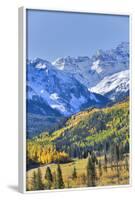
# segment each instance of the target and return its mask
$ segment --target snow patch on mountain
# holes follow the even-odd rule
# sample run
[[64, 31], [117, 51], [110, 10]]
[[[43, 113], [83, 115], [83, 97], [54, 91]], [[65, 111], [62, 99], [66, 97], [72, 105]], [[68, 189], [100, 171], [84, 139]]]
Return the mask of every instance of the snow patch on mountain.
[[43, 94], [44, 92], [44, 90], [41, 90], [40, 93]]
[[102, 72], [102, 69], [99, 64], [100, 62], [100, 60], [98, 60], [92, 63], [94, 64], [91, 66], [91, 69], [95, 71], [99, 74]]
[[47, 68], [46, 64], [38, 63], [36, 66], [36, 68], [40, 69], [44, 69]]
[[50, 95], [50, 97], [52, 100], [56, 100], [60, 98], [59, 97], [57, 93], [54, 93]]
[[65, 113], [63, 114], [69, 115], [69, 114], [66, 110], [64, 106], [65, 105], [59, 104], [50, 104], [51, 108], [59, 110], [61, 113]]
[[124, 70], [126, 71], [122, 71], [114, 74], [110, 76], [107, 76], [102, 80], [95, 86], [89, 89], [89, 91], [97, 93], [108, 97], [112, 99], [113, 100], [115, 100], [118, 94], [119, 95], [123, 93], [125, 93], [126, 94], [129, 90], [129, 70]]

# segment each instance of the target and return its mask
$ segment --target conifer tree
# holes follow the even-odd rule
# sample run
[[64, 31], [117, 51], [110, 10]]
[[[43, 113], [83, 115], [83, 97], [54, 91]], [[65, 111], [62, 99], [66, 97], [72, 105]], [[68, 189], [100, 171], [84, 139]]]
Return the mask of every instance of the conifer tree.
[[119, 146], [117, 144], [115, 148], [116, 148], [116, 167], [117, 173], [118, 183], [119, 185], [120, 172], [119, 167], [120, 153]]
[[37, 174], [35, 170], [33, 173], [33, 189], [34, 191], [38, 190], [38, 185], [37, 178]]
[[88, 187], [92, 186], [96, 186], [96, 170], [95, 161], [92, 157], [88, 156], [87, 171], [87, 185]]
[[107, 163], [108, 165], [107, 155], [105, 153], [104, 160], [104, 169], [106, 173], [107, 171]]
[[53, 181], [53, 177], [51, 171], [49, 167], [47, 167], [46, 171], [45, 178], [47, 181], [47, 189], [51, 189], [51, 186]]
[[64, 188], [64, 183], [62, 175], [62, 172], [59, 164], [57, 165], [57, 169], [56, 182], [56, 188], [59, 189], [60, 189]]
[[114, 165], [113, 161], [114, 163], [114, 143], [112, 143], [114, 142], [110, 143], [110, 159], [111, 169], [113, 172]]
[[128, 172], [129, 169], [129, 163], [127, 157], [125, 160], [125, 167]]
[[77, 174], [76, 167], [74, 167], [72, 175], [72, 178], [75, 179], [77, 178]]
[[88, 187], [91, 186], [91, 168], [90, 167], [92, 163], [90, 156], [88, 156], [87, 169], [87, 185]]
[[53, 181], [53, 177], [51, 171], [51, 170], [48, 166], [46, 170], [45, 179], [46, 179], [52, 182]]
[[40, 168], [38, 168], [37, 177], [37, 190], [43, 190], [44, 189], [44, 185], [42, 181], [42, 173]]
[[102, 168], [101, 161], [99, 159], [98, 165], [99, 173], [99, 177], [103, 176], [102, 175]]

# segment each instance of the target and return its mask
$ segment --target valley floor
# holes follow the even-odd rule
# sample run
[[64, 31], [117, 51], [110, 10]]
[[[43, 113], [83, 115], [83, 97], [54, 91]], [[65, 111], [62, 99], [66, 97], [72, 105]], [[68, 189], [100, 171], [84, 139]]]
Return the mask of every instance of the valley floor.
[[[129, 167], [128, 169], [125, 163], [125, 160], [119, 162], [119, 166], [116, 166], [116, 164], [112, 165], [108, 164], [106, 169], [105, 169], [103, 164], [100, 170], [97, 164], [96, 168], [96, 186], [108, 186], [125, 185], [129, 184]], [[72, 162], [64, 164], [60, 164], [61, 169], [62, 171], [62, 175], [65, 187], [66, 188], [74, 188], [87, 187], [87, 175], [86, 171], [87, 167], [87, 159], [74, 159]], [[37, 172], [38, 168], [33, 168], [35, 169], [28, 170], [26, 176], [27, 186], [27, 190], [33, 190], [33, 175], [34, 171]], [[48, 164], [50, 165], [45, 165], [40, 167], [42, 175], [42, 180], [44, 184], [45, 181], [45, 176], [46, 168], [49, 166], [53, 175], [55, 174], [57, 168], [57, 164]], [[74, 168], [76, 168], [76, 173], [77, 177], [74, 179], [73, 180], [72, 173]], [[49, 189], [55, 189], [55, 188], [52, 184], [52, 187]], [[103, 162], [103, 158], [100, 157], [101, 162]], [[119, 170], [119, 175], [118, 172], [118, 168]]]

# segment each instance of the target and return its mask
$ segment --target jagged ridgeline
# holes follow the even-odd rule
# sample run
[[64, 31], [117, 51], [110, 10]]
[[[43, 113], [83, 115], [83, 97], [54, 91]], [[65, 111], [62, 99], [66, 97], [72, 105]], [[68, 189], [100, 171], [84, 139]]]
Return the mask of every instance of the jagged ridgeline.
[[[53, 62], [48, 61], [40, 58], [36, 58], [32, 60], [27, 60], [27, 71], [26, 75], [27, 83], [26, 92], [27, 90], [26, 101], [27, 123], [26, 129], [27, 131], [27, 138], [32, 138], [35, 136], [37, 136], [43, 132], [47, 132], [51, 133], [61, 128], [66, 120], [73, 115], [86, 109], [94, 107], [98, 108], [102, 108], [117, 102], [123, 101], [124, 98], [129, 96], [129, 42], [123, 42], [115, 48], [104, 51], [99, 49], [92, 57], [86, 56], [79, 56], [75, 57], [67, 56], [62, 58], [58, 58]], [[77, 133], [78, 135], [82, 133]]]
[[86, 158], [88, 155], [88, 153], [95, 151], [97, 156], [101, 156], [107, 154], [112, 156], [115, 149], [115, 145], [119, 145], [120, 155], [128, 154], [129, 150], [129, 101], [126, 99], [125, 101], [121, 102], [109, 107], [103, 108], [91, 108], [73, 115], [64, 123], [62, 127], [56, 131], [51, 133], [45, 132], [37, 136], [32, 139], [27, 140], [27, 155], [28, 165], [30, 161], [41, 164], [70, 162], [74, 158]]

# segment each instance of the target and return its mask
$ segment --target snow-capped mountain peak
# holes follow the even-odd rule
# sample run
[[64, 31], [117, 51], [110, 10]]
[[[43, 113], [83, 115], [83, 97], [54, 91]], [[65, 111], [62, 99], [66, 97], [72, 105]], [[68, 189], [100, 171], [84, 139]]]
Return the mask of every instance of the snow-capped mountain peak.
[[100, 81], [105, 77], [121, 71], [127, 70], [129, 65], [129, 43], [125, 42], [123, 42], [120, 44], [114, 49], [104, 51], [102, 50], [98, 50], [95, 55], [90, 58], [91, 57], [85, 56], [71, 57], [69, 56], [65, 57], [56, 59], [52, 64], [58, 69], [70, 74], [81, 83], [87, 87], [87, 88], [94, 87]]
[[71, 74], [59, 69], [47, 61], [45, 60], [37, 59], [27, 64], [27, 69], [28, 70], [27, 77], [27, 85], [31, 87], [31, 90], [29, 90], [28, 95], [28, 101], [30, 100], [35, 102], [35, 98], [36, 99], [36, 103], [37, 105], [37, 101], [45, 101], [45, 106], [47, 103], [47, 105], [65, 115], [70, 115], [71, 113], [75, 113], [81, 110], [83, 107], [95, 105], [98, 103], [99, 105], [103, 104], [107, 101], [109, 101], [105, 98], [101, 98], [95, 94], [90, 93], [86, 87], [81, 83]]
[[94, 92], [105, 96], [113, 100], [118, 100], [118, 98], [119, 98], [125, 94], [127, 94], [129, 91], [129, 70], [124, 70], [126, 71], [122, 71], [114, 74], [110, 76], [107, 76], [102, 80], [95, 86], [89, 89], [92, 92]]
[[[64, 118], [82, 110], [89, 107], [96, 107], [105, 106], [110, 102], [123, 100], [127, 96], [129, 95], [129, 44], [124, 42], [123, 42], [114, 49], [108, 50], [107, 51], [99, 50], [90, 58], [87, 56], [70, 57], [70, 56], [65, 57], [56, 59], [53, 63], [49, 62], [49, 61], [38, 58], [31, 60], [27, 60], [27, 104], [27, 113], [29, 116], [28, 132], [33, 132], [33, 120], [42, 119], [43, 116], [46, 121], [50, 117], [53, 123], [60, 119], [61, 122], [61, 117]], [[37, 128], [43, 131], [46, 123], [39, 123]]]
[[90, 66], [90, 58], [86, 56], [82, 56], [74, 57], [66, 56], [68, 57], [59, 58], [55, 60], [52, 64], [56, 66], [59, 70], [65, 70], [67, 71], [71, 69], [72, 68], [74, 69], [81, 68], [85, 67]]
[[102, 100], [94, 93], [97, 93], [113, 100], [121, 94], [123, 95], [129, 91], [129, 73], [128, 69], [129, 65], [129, 54], [128, 43], [122, 43], [115, 48], [107, 51], [99, 50], [97, 52], [92, 58], [85, 56], [72, 57], [68, 56], [63, 58], [59, 58], [52, 63], [46, 60], [38, 58], [28, 61], [27, 66], [27, 83], [31, 88], [29, 98], [30, 96], [31, 101], [33, 97], [38, 96], [43, 100], [52, 108], [58, 110], [62, 113], [66, 115], [77, 112], [83, 107], [81, 106], [89, 105], [102, 104]]

